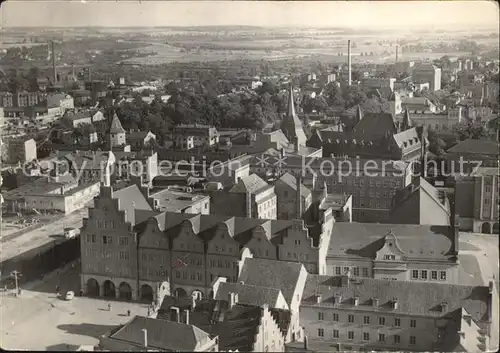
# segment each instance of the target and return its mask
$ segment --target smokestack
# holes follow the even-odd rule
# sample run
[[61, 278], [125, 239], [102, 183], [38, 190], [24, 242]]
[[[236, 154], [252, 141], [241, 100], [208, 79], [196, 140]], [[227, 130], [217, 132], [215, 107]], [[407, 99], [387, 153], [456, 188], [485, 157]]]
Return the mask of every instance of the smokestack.
[[75, 73], [75, 67], [73, 63], [72, 66], [72, 75], [74, 80], [76, 78]]
[[148, 347], [148, 342], [147, 329], [142, 329], [142, 330], [144, 334], [144, 338], [143, 336], [144, 342], [143, 341], [144, 347]]
[[57, 78], [56, 61], [55, 44], [55, 43], [53, 40], [51, 43], [52, 53], [52, 57], [53, 75], [53, 84], [55, 85], [57, 82]]
[[348, 86], [351, 86], [351, 67], [351, 40], [348, 40]]
[[396, 62], [398, 62], [398, 57], [399, 47], [400, 46], [396, 45]]
[[91, 67], [89, 67], [88, 70], [88, 81], [90, 82], [92, 78], [91, 69]]

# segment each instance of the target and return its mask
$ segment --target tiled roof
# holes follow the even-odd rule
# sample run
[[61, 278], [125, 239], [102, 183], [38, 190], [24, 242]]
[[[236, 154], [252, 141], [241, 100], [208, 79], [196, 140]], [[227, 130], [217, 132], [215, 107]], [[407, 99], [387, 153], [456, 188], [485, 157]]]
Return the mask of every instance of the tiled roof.
[[243, 193], [247, 192], [254, 193], [260, 190], [269, 186], [267, 183], [256, 174], [251, 174], [241, 178], [236, 185], [231, 188], [230, 192], [236, 192]]
[[[469, 286], [424, 282], [399, 281], [381, 280], [369, 278], [358, 279], [350, 279], [348, 286], [341, 286], [341, 276], [333, 277], [312, 274], [308, 274], [301, 305], [316, 306], [347, 308], [361, 311], [365, 310], [429, 316], [441, 316], [464, 307], [476, 322], [488, 319], [488, 306], [489, 288], [482, 286]], [[372, 299], [379, 298], [379, 308], [374, 308]], [[341, 295], [341, 304], [336, 304], [334, 300], [335, 295]], [[359, 304], [356, 308], [353, 304], [353, 297], [359, 297]], [[448, 304], [445, 312], [441, 312], [441, 305], [444, 301]], [[392, 309], [391, 303], [397, 298], [397, 309]], [[316, 301], [319, 294], [321, 298], [319, 305]]]
[[146, 137], [149, 132], [149, 130], [145, 131], [132, 131], [128, 133], [127, 138], [131, 140], [142, 140]]
[[358, 138], [368, 140], [385, 137], [384, 136], [388, 133], [392, 135], [397, 132], [395, 123], [394, 118], [391, 113], [366, 113], [360, 122], [355, 126], [354, 131], [354, 135]]
[[279, 288], [270, 288], [238, 283], [232, 283], [224, 282], [219, 285], [218, 292], [214, 295], [216, 300], [227, 300], [229, 293], [238, 293], [238, 302], [242, 304], [262, 307], [265, 303], [271, 308], [276, 308], [281, 293]]
[[393, 135], [393, 138], [397, 145], [401, 148], [408, 148], [420, 142], [416, 128], [410, 128], [408, 129], [400, 132]]
[[[297, 181], [296, 177], [287, 172], [283, 174], [279, 180], [288, 185], [295, 191], [297, 191]], [[301, 183], [300, 188], [301, 186], [301, 193], [302, 197], [307, 197], [311, 194], [311, 190], [310, 190], [305, 186]]]
[[499, 169], [494, 167], [480, 167], [471, 175], [478, 176], [498, 176], [499, 174]]
[[111, 335], [111, 338], [143, 346], [144, 342], [144, 334], [143, 329], [147, 330], [148, 347], [170, 351], [195, 351], [199, 345], [210, 339], [210, 335], [195, 326], [171, 321], [136, 316], [128, 323], [115, 333]]
[[469, 139], [460, 142], [456, 145], [451, 148], [446, 152], [451, 153], [473, 153], [489, 155], [494, 155], [499, 156], [498, 144], [496, 141], [484, 140], [479, 140]]
[[115, 113], [112, 120], [109, 133], [114, 134], [124, 133], [126, 132], [122, 126], [120, 121], [116, 113]]
[[[126, 216], [128, 221], [133, 225], [140, 223], [146, 220], [150, 217], [154, 216], [152, 209], [139, 189], [138, 186], [134, 184], [117, 191], [114, 191], [112, 197], [120, 201], [120, 210], [125, 211]], [[142, 210], [147, 212], [137, 212]]]
[[97, 170], [102, 171], [103, 165], [104, 162], [109, 163], [111, 160], [112, 152], [102, 151], [75, 151], [77, 152], [68, 153], [64, 154], [61, 158], [66, 160], [73, 165], [72, 166], [78, 170], [83, 170], [81, 169], [90, 170]]
[[238, 282], [249, 285], [272, 288], [276, 288], [280, 289], [288, 305], [290, 305], [295, 293], [300, 274], [303, 267], [302, 263], [280, 261], [274, 260], [261, 259], [245, 258], [241, 272], [238, 278]]
[[375, 258], [376, 252], [384, 246], [386, 235], [393, 233], [397, 241], [397, 244], [407, 258], [447, 259], [450, 255], [454, 244], [454, 231], [452, 227], [446, 226], [420, 225], [386, 224], [360, 223], [346, 223], [338, 222], [334, 225], [331, 237], [330, 244], [327, 256], [338, 256], [347, 255], [351, 257], [359, 256], [364, 257]]

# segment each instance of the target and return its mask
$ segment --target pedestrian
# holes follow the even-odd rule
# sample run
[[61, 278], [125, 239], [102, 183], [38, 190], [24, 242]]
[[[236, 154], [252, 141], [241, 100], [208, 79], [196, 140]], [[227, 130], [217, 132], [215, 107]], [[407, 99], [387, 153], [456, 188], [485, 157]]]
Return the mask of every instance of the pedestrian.
[[59, 296], [60, 290], [60, 289], [59, 285], [56, 285], [56, 292]]
[[130, 308], [128, 311], [127, 309], [127, 316], [130, 316], [131, 314]]
[[108, 303], [108, 311], [111, 311], [111, 303]]
[[18, 295], [21, 295], [21, 288], [18, 288]]
[[83, 297], [84, 295], [84, 291], [82, 290], [80, 290], [80, 296]]

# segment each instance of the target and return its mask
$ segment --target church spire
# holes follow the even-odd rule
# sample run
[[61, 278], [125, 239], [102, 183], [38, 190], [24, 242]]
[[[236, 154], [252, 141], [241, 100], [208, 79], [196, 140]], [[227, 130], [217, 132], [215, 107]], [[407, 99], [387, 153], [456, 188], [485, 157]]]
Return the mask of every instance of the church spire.
[[305, 146], [307, 138], [303, 129], [302, 123], [295, 112], [294, 102], [293, 87], [290, 83], [288, 102], [288, 110], [286, 116], [282, 119], [281, 129], [283, 133], [287, 138], [289, 142], [295, 144], [295, 150], [298, 150], [298, 147]]
[[355, 118], [356, 124], [358, 124], [363, 118], [363, 112], [361, 106], [358, 104], [356, 107]]

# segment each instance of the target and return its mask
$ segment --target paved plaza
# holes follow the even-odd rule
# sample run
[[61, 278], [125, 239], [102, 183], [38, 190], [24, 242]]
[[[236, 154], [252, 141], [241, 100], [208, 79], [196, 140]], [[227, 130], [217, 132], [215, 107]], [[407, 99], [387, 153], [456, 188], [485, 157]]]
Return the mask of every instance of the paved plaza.
[[[77, 297], [70, 301], [63, 301], [55, 295], [55, 286], [60, 285], [62, 294], [69, 290], [73, 290], [78, 294], [78, 275], [77, 270], [70, 267], [68, 271], [36, 284], [31, 289], [24, 289], [19, 298], [3, 293], [0, 299], [0, 314], [1, 347], [10, 350], [18, 349], [31, 350], [72, 350], [81, 345], [96, 345], [99, 337], [118, 325], [124, 323], [130, 319], [127, 315], [127, 310], [131, 310], [131, 315], [147, 315], [147, 304], [123, 302]], [[108, 311], [108, 303], [112, 304], [111, 311]]]

